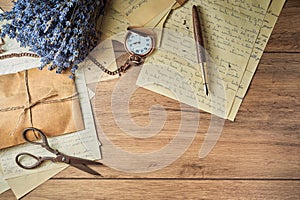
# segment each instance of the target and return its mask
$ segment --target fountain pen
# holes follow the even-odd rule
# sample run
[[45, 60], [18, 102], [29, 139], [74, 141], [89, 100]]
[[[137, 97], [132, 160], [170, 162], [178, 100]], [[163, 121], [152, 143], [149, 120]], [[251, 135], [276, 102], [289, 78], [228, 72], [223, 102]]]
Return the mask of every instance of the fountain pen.
[[195, 39], [197, 55], [198, 63], [199, 64], [201, 69], [203, 82], [204, 90], [205, 93], [208, 97], [208, 88], [207, 77], [205, 69], [206, 58], [204, 48], [204, 42], [203, 42], [201, 26], [200, 21], [198, 14], [197, 9], [195, 5], [193, 5], [192, 10], [193, 23], [194, 35], [194, 39]]

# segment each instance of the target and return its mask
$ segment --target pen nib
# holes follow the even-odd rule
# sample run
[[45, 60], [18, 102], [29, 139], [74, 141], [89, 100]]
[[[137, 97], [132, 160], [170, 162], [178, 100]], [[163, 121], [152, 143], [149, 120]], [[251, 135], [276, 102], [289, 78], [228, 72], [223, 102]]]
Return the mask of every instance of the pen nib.
[[206, 95], [207, 97], [209, 93], [208, 91], [208, 87], [206, 82], [204, 85], [204, 91]]

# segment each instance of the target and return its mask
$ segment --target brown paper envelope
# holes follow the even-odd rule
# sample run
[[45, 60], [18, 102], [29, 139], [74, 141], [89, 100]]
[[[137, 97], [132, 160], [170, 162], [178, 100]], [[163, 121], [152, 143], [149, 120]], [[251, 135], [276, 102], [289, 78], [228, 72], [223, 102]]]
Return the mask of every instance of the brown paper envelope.
[[25, 142], [22, 137], [22, 132], [24, 128], [33, 126], [43, 131], [49, 137], [55, 136], [82, 130], [84, 126], [83, 123], [78, 96], [76, 96], [76, 87], [74, 81], [68, 77], [68, 74], [56, 75], [53, 71], [33, 69], [21, 72], [13, 74], [5, 75], [0, 76], [0, 149], [17, 145]]

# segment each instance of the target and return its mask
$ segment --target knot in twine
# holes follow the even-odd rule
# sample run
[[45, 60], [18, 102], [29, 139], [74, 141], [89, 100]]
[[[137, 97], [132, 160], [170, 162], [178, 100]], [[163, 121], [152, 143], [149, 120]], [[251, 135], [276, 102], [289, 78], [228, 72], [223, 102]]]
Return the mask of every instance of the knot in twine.
[[29, 102], [31, 101], [27, 101], [26, 106], [23, 106], [22, 111], [19, 115], [17, 124], [15, 128], [14, 127], [13, 131], [8, 135], [13, 136], [16, 131], [16, 130], [19, 126], [20, 125], [24, 115], [25, 115], [26, 111], [29, 110], [30, 112], [30, 122], [32, 127], [33, 127], [32, 118], [31, 108], [32, 108], [37, 105], [42, 103], [46, 103], [48, 99], [50, 99], [51, 98], [59, 95], [55, 94], [54, 94], [52, 90], [46, 95], [46, 96], [41, 99], [36, 101], [32, 103]]

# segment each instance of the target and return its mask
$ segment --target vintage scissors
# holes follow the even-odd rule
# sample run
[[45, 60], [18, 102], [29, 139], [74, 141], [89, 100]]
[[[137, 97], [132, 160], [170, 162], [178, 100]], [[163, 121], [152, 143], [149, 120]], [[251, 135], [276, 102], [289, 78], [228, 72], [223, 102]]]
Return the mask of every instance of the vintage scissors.
[[[24, 139], [25, 140], [30, 143], [35, 145], [39, 145], [47, 150], [52, 153], [56, 155], [56, 157], [43, 157], [39, 156], [39, 157], [36, 156], [26, 152], [20, 153], [16, 156], [15, 160], [18, 165], [19, 166], [24, 169], [33, 169], [39, 167], [44, 161], [61, 162], [68, 164], [81, 170], [91, 174], [101, 176], [100, 174], [87, 166], [88, 165], [102, 165], [102, 163], [76, 157], [66, 155], [62, 153], [55, 149], [51, 148], [49, 144], [46, 136], [43, 132], [36, 128], [32, 127], [24, 129], [24, 130], [22, 134]], [[42, 138], [41, 142], [36, 142], [29, 139], [28, 135], [28, 131], [35, 132]], [[24, 156], [30, 157], [36, 160], [36, 162], [30, 165], [26, 165], [21, 163], [21, 157]]]

